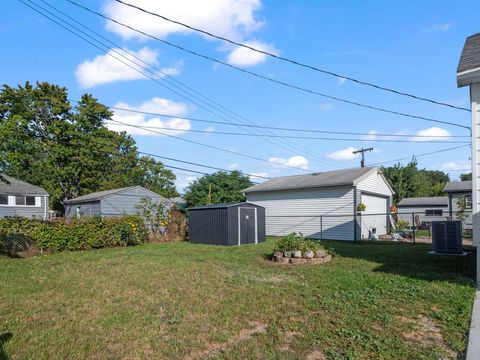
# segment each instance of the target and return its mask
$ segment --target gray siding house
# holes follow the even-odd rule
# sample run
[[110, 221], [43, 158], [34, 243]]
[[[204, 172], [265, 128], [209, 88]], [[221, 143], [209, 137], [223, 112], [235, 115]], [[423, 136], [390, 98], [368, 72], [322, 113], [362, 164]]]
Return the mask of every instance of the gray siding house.
[[420, 223], [424, 223], [434, 221], [445, 221], [449, 215], [449, 202], [448, 197], [444, 196], [445, 197], [425, 197], [405, 198], [400, 201], [397, 206], [398, 212], [398, 217], [403, 220], [408, 221], [409, 225], [413, 225], [411, 221], [415, 221], [416, 216], [419, 219]]
[[[311, 238], [339, 240], [356, 240], [368, 237], [369, 230], [374, 227], [379, 235], [387, 233], [389, 225], [388, 212], [394, 192], [377, 167], [365, 167], [324, 172], [305, 175], [287, 176], [272, 179], [244, 190], [247, 201], [264, 207], [266, 212], [266, 235], [281, 236], [293, 232], [300, 232]], [[366, 205], [366, 210], [361, 216], [357, 216], [357, 206], [360, 202]]]
[[49, 198], [49, 194], [42, 188], [0, 173], [0, 217], [20, 216], [21, 217], [38, 218], [46, 220], [48, 216]]
[[135, 214], [137, 210], [136, 207], [142, 198], [148, 198], [155, 202], [168, 201], [167, 199], [141, 186], [128, 187], [97, 192], [71, 199], [64, 202], [66, 217], [91, 217], [95, 216], [110, 217]]

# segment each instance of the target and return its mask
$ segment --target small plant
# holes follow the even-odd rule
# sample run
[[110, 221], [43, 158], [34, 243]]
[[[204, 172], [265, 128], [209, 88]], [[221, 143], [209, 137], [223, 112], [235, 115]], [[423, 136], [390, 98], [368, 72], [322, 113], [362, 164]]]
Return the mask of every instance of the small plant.
[[395, 205], [391, 205], [390, 208], [390, 213], [395, 214], [397, 214], [398, 210], [396, 206]]
[[362, 212], [366, 210], [366, 205], [363, 203], [359, 203], [357, 206], [357, 212]]
[[299, 251], [303, 252], [310, 251], [315, 252], [320, 250], [324, 250], [324, 248], [319, 241], [307, 239], [300, 233], [291, 233], [277, 240], [277, 245], [274, 251], [277, 252], [290, 252]]
[[397, 231], [402, 232], [408, 229], [409, 226], [409, 222], [405, 220], [398, 220], [396, 224]]

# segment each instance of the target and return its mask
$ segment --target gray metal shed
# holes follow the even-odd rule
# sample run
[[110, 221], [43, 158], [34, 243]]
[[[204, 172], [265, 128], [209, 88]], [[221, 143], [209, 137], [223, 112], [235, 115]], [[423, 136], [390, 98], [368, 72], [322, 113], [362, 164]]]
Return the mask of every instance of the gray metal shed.
[[196, 243], [216, 245], [233, 245], [254, 244], [264, 242], [266, 237], [265, 228], [265, 208], [251, 203], [235, 203], [233, 204], [218, 204], [201, 206], [188, 209], [189, 221], [189, 239], [191, 243]]

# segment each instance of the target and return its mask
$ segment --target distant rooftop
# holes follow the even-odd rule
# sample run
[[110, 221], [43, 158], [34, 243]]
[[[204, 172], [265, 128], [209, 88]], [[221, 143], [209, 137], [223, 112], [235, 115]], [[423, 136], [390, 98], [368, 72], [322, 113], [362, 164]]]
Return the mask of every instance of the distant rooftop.
[[447, 183], [444, 189], [445, 192], [471, 192], [472, 190], [472, 182], [473, 181], [469, 180], [468, 181], [464, 181], [448, 182]]
[[42, 188], [20, 180], [4, 174], [0, 174], [0, 194], [5, 195], [48, 195], [47, 191]]
[[[65, 204], [78, 203], [83, 202], [98, 201], [102, 199], [110, 196], [116, 194], [122, 193], [131, 189], [140, 188], [144, 187], [140, 186], [129, 186], [131, 187], [120, 188], [102, 191], [92, 193], [75, 198], [64, 201]], [[146, 191], [151, 191], [149, 190], [144, 188]]]
[[443, 206], [448, 207], [448, 197], [415, 197], [413, 198], [405, 198], [401, 200], [398, 204], [398, 207], [420, 206]]

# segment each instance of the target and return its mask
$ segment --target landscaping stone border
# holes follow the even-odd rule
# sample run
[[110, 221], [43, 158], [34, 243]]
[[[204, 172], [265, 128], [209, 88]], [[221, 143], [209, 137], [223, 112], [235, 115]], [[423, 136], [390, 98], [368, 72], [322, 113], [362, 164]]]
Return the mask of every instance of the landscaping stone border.
[[274, 252], [272, 260], [277, 263], [282, 264], [302, 265], [311, 264], [311, 265], [318, 264], [328, 263], [332, 260], [332, 256], [327, 254], [323, 251], [317, 251], [316, 253], [310, 252], [301, 253], [295, 252], [295, 256], [292, 252], [287, 252], [283, 253], [279, 252]]

